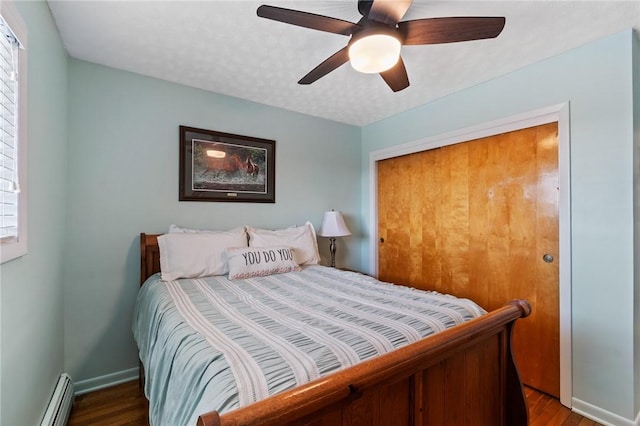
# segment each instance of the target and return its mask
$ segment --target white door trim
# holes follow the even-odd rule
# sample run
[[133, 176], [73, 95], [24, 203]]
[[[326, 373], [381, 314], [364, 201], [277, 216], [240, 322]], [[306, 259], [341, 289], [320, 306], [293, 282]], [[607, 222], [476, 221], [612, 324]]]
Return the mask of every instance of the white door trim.
[[560, 322], [560, 402], [571, 409], [572, 390], [571, 315], [571, 249], [570, 238], [571, 234], [570, 173], [570, 139], [569, 102], [559, 104], [446, 133], [374, 151], [369, 154], [369, 201], [370, 223], [369, 235], [373, 236], [369, 249], [369, 273], [374, 276], [378, 276], [378, 254], [377, 177], [377, 161], [436, 148], [553, 122], [558, 122], [558, 146], [559, 200], [559, 243], [560, 259], [559, 270]]

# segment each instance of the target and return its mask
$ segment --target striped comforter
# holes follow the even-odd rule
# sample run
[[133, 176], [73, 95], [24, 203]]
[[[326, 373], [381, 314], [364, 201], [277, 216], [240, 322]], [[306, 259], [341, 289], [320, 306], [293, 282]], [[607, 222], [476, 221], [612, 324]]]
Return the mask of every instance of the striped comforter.
[[321, 266], [309, 266], [298, 272], [232, 281], [223, 276], [163, 282], [154, 274], [141, 289], [136, 304], [133, 332], [146, 373], [145, 393], [150, 402], [150, 421], [153, 426], [195, 424], [199, 414], [215, 409], [221, 412], [229, 411], [416, 341], [424, 337], [483, 314], [484, 310], [469, 300], [383, 283], [363, 275]]

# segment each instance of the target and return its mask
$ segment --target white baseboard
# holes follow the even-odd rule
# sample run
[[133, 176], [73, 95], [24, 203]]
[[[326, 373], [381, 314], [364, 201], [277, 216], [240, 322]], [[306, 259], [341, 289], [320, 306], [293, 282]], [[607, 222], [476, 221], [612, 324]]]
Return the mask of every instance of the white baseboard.
[[596, 406], [576, 398], [572, 398], [572, 411], [582, 416], [590, 419], [607, 426], [640, 426], [640, 414], [639, 412], [635, 420], [636, 421], [625, 418]]
[[139, 367], [121, 371], [94, 378], [76, 382], [75, 385], [75, 395], [80, 395], [106, 388], [119, 384], [138, 379]]

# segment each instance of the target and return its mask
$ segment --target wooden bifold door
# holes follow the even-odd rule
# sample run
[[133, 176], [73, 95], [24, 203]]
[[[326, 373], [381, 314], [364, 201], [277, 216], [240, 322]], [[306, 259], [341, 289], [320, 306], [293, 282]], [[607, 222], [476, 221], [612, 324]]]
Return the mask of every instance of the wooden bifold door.
[[380, 279], [472, 299], [488, 310], [493, 310], [510, 299], [521, 298], [529, 301], [533, 309], [532, 315], [516, 324], [514, 335], [514, 349], [522, 380], [526, 384], [556, 397], [560, 394], [559, 317], [558, 127], [556, 122], [385, 160], [378, 161], [378, 266]]

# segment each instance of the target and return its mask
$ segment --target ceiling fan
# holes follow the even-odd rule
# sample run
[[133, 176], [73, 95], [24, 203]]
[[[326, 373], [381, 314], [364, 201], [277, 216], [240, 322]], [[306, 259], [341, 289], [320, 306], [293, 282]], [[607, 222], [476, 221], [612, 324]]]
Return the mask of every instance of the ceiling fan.
[[297, 82], [304, 85], [312, 83], [349, 61], [355, 70], [366, 73], [379, 73], [390, 88], [395, 92], [402, 90], [409, 86], [408, 74], [400, 54], [401, 45], [421, 45], [447, 43], [494, 38], [500, 34], [505, 24], [505, 17], [445, 17], [400, 21], [414, 0], [359, 0], [357, 6], [362, 18], [356, 23], [326, 16], [295, 10], [265, 5], [260, 6], [257, 10], [257, 16], [285, 23], [351, 37], [347, 45], [322, 62]]

